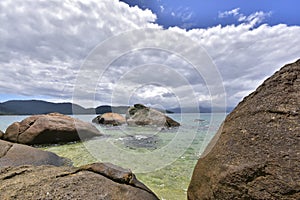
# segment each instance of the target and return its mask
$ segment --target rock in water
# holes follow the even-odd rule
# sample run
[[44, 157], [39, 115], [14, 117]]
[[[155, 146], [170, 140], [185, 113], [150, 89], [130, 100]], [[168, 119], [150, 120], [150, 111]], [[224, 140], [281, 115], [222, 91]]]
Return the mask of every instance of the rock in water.
[[141, 104], [135, 104], [134, 107], [130, 107], [127, 112], [126, 115], [126, 120], [129, 126], [130, 125], [142, 125], [140, 126], [149, 125], [161, 127], [165, 126], [166, 127], [176, 127], [181, 125], [177, 122], [172, 119], [161, 112], [151, 108], [145, 106]]
[[188, 191], [188, 200], [205, 199], [295, 199], [300, 199], [300, 144], [299, 140], [300, 136], [300, 59], [296, 62], [285, 66], [279, 71], [269, 78], [254, 92], [244, 99], [224, 121], [223, 126], [218, 132], [203, 154], [196, 165]]
[[100, 115], [93, 119], [92, 122], [98, 124], [110, 125], [117, 126], [121, 125], [126, 123], [126, 122], [125, 118], [121, 115], [117, 113], [106, 113], [101, 115]]
[[65, 159], [60, 157], [55, 154], [50, 152], [44, 151], [28, 146], [20, 144], [11, 143], [6, 141], [0, 140], [0, 168], [6, 166], [11, 166], [32, 165], [48, 165], [61, 166], [67, 163]]
[[155, 194], [141, 183], [136, 180], [134, 175], [129, 171], [113, 165], [109, 164], [96, 163], [78, 168], [70, 167], [38, 166], [39, 167], [29, 166], [25, 166], [13, 168], [0, 168], [0, 199], [63, 199], [82, 200], [86, 199], [91, 200], [122, 200], [126, 199], [131, 200], [158, 200]]
[[99, 131], [96, 127], [89, 123], [64, 115], [57, 113], [52, 113], [45, 115], [34, 115], [23, 120], [23, 121], [14, 123], [8, 127], [3, 137], [5, 140], [18, 143], [27, 144], [40, 144], [63, 143], [77, 141], [81, 139], [85, 139], [101, 135]]

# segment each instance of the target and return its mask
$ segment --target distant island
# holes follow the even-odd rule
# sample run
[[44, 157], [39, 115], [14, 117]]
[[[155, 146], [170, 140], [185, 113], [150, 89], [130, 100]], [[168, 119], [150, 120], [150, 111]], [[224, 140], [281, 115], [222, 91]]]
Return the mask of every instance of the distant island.
[[[68, 115], [77, 114], [103, 114], [109, 112], [113, 112], [121, 114], [125, 114], [129, 107], [130, 106], [118, 106], [102, 105], [95, 108], [85, 108], [79, 105], [67, 102], [68, 103], [56, 103], [39, 100], [13, 100], [0, 103], [0, 115], [26, 115], [45, 114], [55, 112]], [[171, 108], [166, 110], [156, 109], [166, 113], [179, 113], [183, 112], [190, 113], [197, 112], [197, 109], [187, 108], [183, 109], [179, 108]], [[208, 107], [200, 107], [199, 109], [201, 113], [211, 113], [212, 109]], [[225, 109], [218, 108], [213, 110], [216, 112], [221, 112]], [[233, 108], [226, 108], [226, 112], [230, 112]]]

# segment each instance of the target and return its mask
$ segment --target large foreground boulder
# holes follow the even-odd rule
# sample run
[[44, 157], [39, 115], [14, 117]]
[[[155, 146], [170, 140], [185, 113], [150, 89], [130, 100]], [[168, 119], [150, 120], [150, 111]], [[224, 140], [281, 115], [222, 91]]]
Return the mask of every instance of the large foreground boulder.
[[70, 199], [75, 200], [79, 199], [100, 200], [122, 200], [126, 199], [135, 200], [158, 200], [155, 194], [143, 184], [136, 179], [134, 174], [130, 170], [126, 170], [111, 164], [97, 163], [78, 168], [70, 167], [38, 166], [39, 167], [30, 166], [25, 166], [13, 168], [4, 168], [0, 169], [0, 199]]
[[20, 144], [12, 143], [6, 141], [0, 140], [0, 168], [6, 166], [11, 166], [32, 165], [48, 165], [61, 166], [66, 164], [66, 160], [65, 159], [60, 157], [53, 153], [41, 150], [28, 146]]
[[20, 122], [16, 122], [9, 126], [6, 131], [3, 137], [4, 140], [25, 144], [40, 144], [63, 143], [77, 141], [81, 139], [87, 139], [92, 137], [101, 135], [99, 131], [96, 127], [89, 123], [64, 115], [57, 113], [53, 113], [45, 115], [34, 115], [25, 119]]
[[177, 122], [172, 119], [161, 112], [151, 108], [145, 106], [141, 104], [135, 104], [134, 106], [129, 108], [126, 114], [126, 118], [127, 124], [132, 126], [136, 125], [141, 126], [148, 125], [161, 127], [165, 126], [166, 127], [176, 127], [181, 125]]
[[92, 122], [98, 124], [110, 125], [117, 126], [121, 125], [126, 123], [125, 117], [124, 117], [121, 115], [117, 113], [106, 113], [101, 115], [100, 115], [93, 119]]
[[300, 106], [300, 59], [296, 63], [290, 64], [285, 66], [268, 79], [254, 92], [244, 99], [226, 119], [216, 136], [213, 139], [196, 165], [188, 191], [188, 200], [203, 199], [293, 199], [300, 199]]

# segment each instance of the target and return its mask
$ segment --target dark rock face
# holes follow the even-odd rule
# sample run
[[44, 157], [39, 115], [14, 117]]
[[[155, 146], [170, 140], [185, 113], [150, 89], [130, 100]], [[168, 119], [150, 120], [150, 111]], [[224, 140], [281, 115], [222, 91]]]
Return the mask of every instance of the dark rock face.
[[204, 199], [300, 199], [300, 144], [299, 140], [300, 136], [300, 59], [296, 62], [285, 66], [268, 79], [254, 92], [244, 99], [226, 119], [222, 126], [196, 165], [188, 191], [188, 200]]
[[25, 144], [41, 144], [62, 143], [76, 141], [101, 135], [97, 128], [91, 124], [68, 116], [56, 113], [52, 113], [45, 115], [34, 115], [23, 120], [23, 121], [14, 123], [8, 127], [3, 137], [4, 140]]
[[4, 135], [4, 134], [0, 129], [0, 139], [2, 139]]
[[66, 160], [60, 157], [55, 154], [50, 152], [44, 151], [28, 146], [19, 144], [11, 143], [6, 141], [0, 140], [0, 167], [9, 166], [31, 165], [48, 165], [61, 166], [65, 164]]
[[0, 199], [76, 199], [90, 199], [121, 200], [125, 199], [136, 200], [159, 200], [154, 193], [136, 179], [134, 175], [130, 171], [108, 164], [98, 163], [78, 168], [68, 167], [40, 166], [36, 167], [32, 166], [25, 166], [13, 168], [4, 168], [0, 169]]
[[163, 126], [168, 127], [175, 127], [180, 126], [180, 124], [172, 119], [161, 112], [151, 108], [145, 106], [141, 104], [135, 104], [134, 107], [130, 107], [127, 112], [126, 115], [126, 120], [129, 126], [130, 125], [142, 125], [140, 126], [149, 125], [163, 127]]
[[117, 126], [121, 125], [126, 123], [125, 117], [124, 117], [121, 115], [117, 113], [106, 113], [101, 115], [100, 115], [93, 119], [92, 122], [98, 124], [110, 125]]

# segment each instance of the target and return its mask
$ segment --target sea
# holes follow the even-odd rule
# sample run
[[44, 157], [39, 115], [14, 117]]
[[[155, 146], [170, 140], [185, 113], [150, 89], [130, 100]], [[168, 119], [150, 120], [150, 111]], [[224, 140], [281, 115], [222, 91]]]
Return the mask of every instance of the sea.
[[[187, 190], [195, 166], [199, 158], [214, 135], [215, 135], [226, 116], [226, 113], [185, 113], [183, 114], [168, 114], [168, 116], [181, 123], [181, 127], [175, 128], [147, 127], [143, 126], [131, 127], [126, 125], [120, 126], [105, 126], [95, 125], [103, 135], [87, 140], [65, 144], [60, 144], [41, 146], [35, 146], [38, 148], [56, 153], [60, 156], [68, 158], [74, 166], [79, 166], [96, 162], [108, 162], [131, 170], [136, 174], [137, 178], [153, 191], [161, 200], [182, 200], [187, 199]], [[0, 130], [5, 131], [8, 126], [14, 122], [22, 120], [29, 116], [0, 116]], [[74, 115], [73, 117], [90, 123], [96, 115]]]

